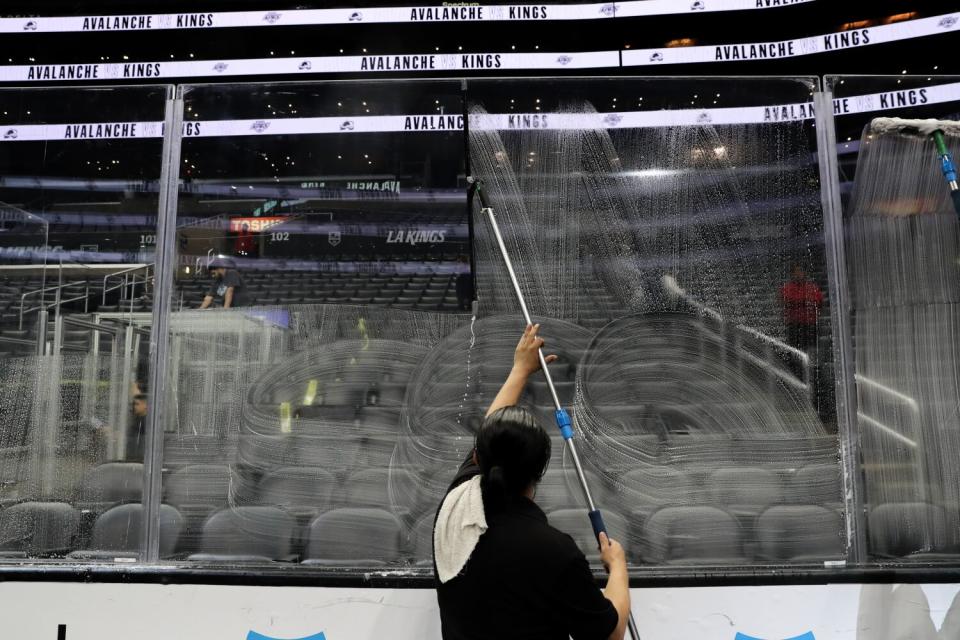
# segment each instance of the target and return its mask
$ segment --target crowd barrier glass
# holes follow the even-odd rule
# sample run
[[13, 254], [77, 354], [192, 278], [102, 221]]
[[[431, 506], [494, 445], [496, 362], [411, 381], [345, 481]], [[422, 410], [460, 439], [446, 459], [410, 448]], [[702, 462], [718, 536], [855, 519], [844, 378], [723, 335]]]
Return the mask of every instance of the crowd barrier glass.
[[169, 358], [171, 403], [164, 422], [164, 500], [185, 517], [186, 525], [170, 557], [206, 562], [283, 561], [323, 566], [408, 563], [416, 524], [434, 506], [418, 499], [424, 468], [411, 458], [406, 465], [395, 455], [408, 385], [432, 346], [457, 327], [468, 324], [470, 262], [464, 169], [463, 108], [459, 81], [393, 83], [330, 83], [185, 87], [181, 179], [176, 226], [177, 255]]
[[[956, 337], [960, 325], [958, 275], [958, 218], [934, 139], [913, 127], [902, 129], [876, 118], [957, 120], [960, 115], [960, 77], [888, 77], [829, 76], [826, 84], [833, 93], [849, 295], [849, 310], [857, 405], [855, 417], [860, 442], [868, 550], [872, 560], [908, 562], [955, 561], [960, 550], [960, 491], [955, 462], [960, 443], [956, 428], [960, 410]], [[944, 138], [955, 159], [960, 148], [955, 135]]]
[[[802, 115], [817, 85], [815, 79], [595, 79], [562, 81], [469, 81], [471, 166], [485, 181], [532, 314], [545, 318], [544, 331], [562, 355], [553, 372], [564, 402], [573, 409], [581, 459], [612, 534], [621, 539], [634, 566], [821, 563], [845, 557], [827, 290], [831, 280], [825, 268], [814, 129]], [[596, 551], [568, 453], [559, 438], [554, 438], [555, 457], [537, 496], [551, 521], [568, 530], [595, 560]], [[478, 217], [475, 247], [480, 314], [502, 321], [517, 309], [489, 224]], [[503, 371], [513, 334], [499, 332], [499, 351], [482, 383], [490, 398]], [[550, 425], [550, 396], [540, 380], [531, 385], [529, 401]]]
[[[430, 566], [432, 517], [456, 468], [468, 453], [483, 414], [506, 375], [523, 321], [486, 219], [475, 205], [467, 220], [466, 168], [484, 180], [532, 313], [543, 321], [550, 347], [562, 357], [551, 367], [560, 399], [572, 410], [594, 495], [635, 566], [824, 563], [846, 554], [830, 339], [814, 127], [802, 114], [817, 85], [814, 79], [471, 81], [465, 91], [454, 82], [341, 83], [186, 87], [170, 336], [170, 405], [164, 415], [164, 499], [187, 523], [169, 557], [209, 563], [294, 562], [309, 566]], [[594, 560], [598, 560], [565, 447], [552, 425], [549, 390], [538, 377], [522, 398], [553, 434], [553, 457], [536, 496], [551, 521], [572, 534]], [[471, 262], [476, 264], [476, 320], [471, 315]]]
[[[159, 558], [194, 565], [430, 570], [432, 517], [508, 368], [523, 321], [486, 212], [467, 198], [467, 175], [481, 178], [530, 311], [543, 325], [559, 400], [570, 410], [590, 490], [635, 569], [805, 567], [899, 559], [904, 562], [956, 557], [960, 497], [952, 474], [957, 410], [955, 327], [957, 224], [932, 144], [921, 137], [863, 129], [874, 116], [955, 118], [954, 78], [830, 78], [835, 114], [813, 113], [815, 78], [628, 78], [341, 82], [187, 86], [174, 103], [167, 87], [0, 90], [0, 354], [0, 557], [78, 561]], [[552, 434], [552, 457], [535, 498], [552, 523], [573, 535], [593, 562], [598, 560], [568, 450], [554, 429], [550, 389], [535, 375], [521, 399]], [[160, 364], [154, 473], [147, 478], [142, 465], [156, 255], [172, 256], [158, 281], [166, 326], [152, 363]], [[157, 222], [164, 159], [176, 161], [177, 194], [162, 234]], [[140, 548], [142, 487], [163, 475], [148, 524], [149, 549]], [[182, 110], [183, 127], [164, 138], [165, 107]]]
[[137, 560], [140, 547], [147, 380], [151, 326], [153, 254], [156, 234], [164, 116], [169, 87], [123, 87], [0, 90], [0, 226], [0, 389], [0, 559]]

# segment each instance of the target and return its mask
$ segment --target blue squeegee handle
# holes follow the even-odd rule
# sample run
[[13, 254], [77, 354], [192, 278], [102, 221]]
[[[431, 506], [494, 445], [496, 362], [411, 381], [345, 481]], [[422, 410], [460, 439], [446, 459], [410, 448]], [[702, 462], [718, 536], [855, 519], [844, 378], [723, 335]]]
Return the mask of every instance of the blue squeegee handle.
[[600, 512], [593, 500], [586, 477], [582, 468], [576, 445], [573, 439], [573, 431], [571, 418], [566, 410], [560, 408], [555, 411], [556, 423], [565, 441], [572, 458], [576, 472], [588, 506], [588, 513], [595, 536], [599, 540], [599, 534], [602, 532], [606, 533], [606, 528]]

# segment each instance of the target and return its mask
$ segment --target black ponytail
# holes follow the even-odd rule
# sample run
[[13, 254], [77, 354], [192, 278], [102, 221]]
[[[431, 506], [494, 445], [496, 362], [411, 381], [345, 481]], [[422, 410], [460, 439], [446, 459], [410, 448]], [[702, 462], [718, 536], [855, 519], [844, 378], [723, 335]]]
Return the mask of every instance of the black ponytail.
[[502, 509], [507, 501], [523, 494], [529, 486], [539, 481], [545, 471], [550, 458], [551, 445], [549, 436], [532, 413], [522, 407], [511, 406], [497, 410], [486, 418], [477, 436], [476, 451], [482, 475], [481, 484], [485, 508], [489, 513]]
[[485, 503], [495, 510], [504, 504], [509, 494], [505, 473], [501, 466], [497, 465], [492, 467], [485, 473], [481, 479], [481, 485]]

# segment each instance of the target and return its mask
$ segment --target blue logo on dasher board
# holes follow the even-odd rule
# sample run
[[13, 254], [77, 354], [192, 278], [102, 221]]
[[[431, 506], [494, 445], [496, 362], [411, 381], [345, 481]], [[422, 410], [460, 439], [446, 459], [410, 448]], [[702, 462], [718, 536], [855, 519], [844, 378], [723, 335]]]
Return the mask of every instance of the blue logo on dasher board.
[[270, 637], [250, 630], [246, 639], [247, 640], [326, 640], [324, 632], [322, 632], [301, 638], [295, 639], [282, 639]]
[[[815, 640], [815, 637], [813, 633], [809, 631], [801, 635], [783, 639], [785, 640]], [[733, 640], [763, 640], [763, 639], [750, 636], [738, 632]]]

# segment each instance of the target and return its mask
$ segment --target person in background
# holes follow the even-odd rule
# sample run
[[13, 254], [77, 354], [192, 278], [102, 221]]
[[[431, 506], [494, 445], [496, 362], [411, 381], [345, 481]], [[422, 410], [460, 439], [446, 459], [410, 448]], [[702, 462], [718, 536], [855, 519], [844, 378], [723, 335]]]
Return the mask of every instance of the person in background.
[[244, 257], [248, 257], [253, 254], [255, 246], [255, 239], [251, 232], [248, 223], [243, 223], [234, 241], [234, 252], [236, 256]]
[[[139, 381], [135, 380], [131, 383], [130, 392], [130, 414], [127, 422], [125, 442], [122, 460], [130, 462], [143, 462], [144, 456], [146, 425], [146, 421], [148, 410], [148, 397], [143, 387]], [[113, 455], [114, 447], [120, 436], [118, 429], [94, 417], [89, 421], [93, 431], [92, 437], [91, 452], [98, 459]]]
[[244, 306], [245, 300], [244, 284], [240, 274], [236, 269], [233, 260], [219, 256], [210, 261], [208, 269], [213, 277], [213, 281], [199, 309], [206, 309], [216, 302], [226, 309]]
[[527, 326], [516, 349], [512, 371], [488, 410], [473, 449], [459, 469], [438, 511], [433, 534], [434, 563], [443, 640], [473, 639], [478, 640], [623, 640], [631, 605], [624, 548], [602, 533], [600, 540], [601, 559], [609, 574], [604, 592], [598, 588], [585, 556], [570, 536], [550, 526], [546, 516], [534, 501], [537, 486], [550, 460], [550, 438], [532, 413], [516, 405], [530, 375], [540, 368], [537, 351], [545, 343], [537, 334], [540, 325]]
[[144, 458], [144, 454], [146, 426], [146, 419], [148, 410], [147, 395], [143, 393], [139, 393], [133, 397], [131, 405], [132, 413], [131, 419], [129, 423], [126, 444], [125, 460], [132, 462], [142, 462]]
[[808, 351], [816, 344], [817, 336], [817, 323], [821, 306], [823, 302], [823, 295], [816, 283], [808, 278], [802, 266], [796, 265], [792, 268], [791, 279], [782, 286], [780, 296], [784, 311], [784, 319], [787, 342], [799, 350]]
[[467, 311], [471, 309], [472, 302], [474, 295], [474, 280], [470, 268], [470, 262], [468, 256], [464, 255], [460, 255], [457, 259], [456, 269], [457, 274], [455, 284], [458, 308], [461, 311]]

